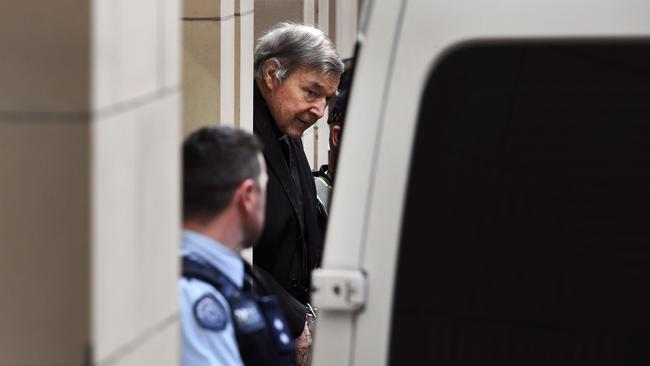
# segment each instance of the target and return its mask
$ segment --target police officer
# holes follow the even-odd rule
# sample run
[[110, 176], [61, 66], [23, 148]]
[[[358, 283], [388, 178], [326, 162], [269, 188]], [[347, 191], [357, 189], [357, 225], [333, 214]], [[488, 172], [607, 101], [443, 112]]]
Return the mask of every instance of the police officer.
[[285, 320], [274, 297], [270, 296], [259, 297], [253, 293], [251, 267], [240, 257], [239, 252], [256, 241], [263, 227], [265, 211], [267, 175], [260, 144], [254, 136], [241, 130], [226, 128], [203, 128], [190, 135], [183, 144], [183, 228], [182, 243], [183, 277], [179, 280], [182, 336], [182, 365], [292, 365], [296, 362], [294, 344]]
[[340, 93], [337, 97], [335, 102], [329, 113], [327, 122], [329, 126], [329, 143], [330, 149], [328, 155], [328, 164], [321, 165], [320, 169], [313, 172], [319, 206], [320, 219], [323, 221], [325, 226], [328, 214], [330, 196], [333, 189], [333, 179], [339, 152], [341, 140], [343, 125], [345, 119], [349, 94], [354, 67], [354, 58], [350, 58], [343, 60], [345, 70], [341, 77], [339, 87]]
[[347, 102], [348, 93], [347, 90], [340, 93], [328, 117], [328, 123], [330, 131], [330, 136], [329, 141], [330, 149], [328, 159], [328, 164], [321, 165], [320, 169], [313, 172], [320, 212], [326, 217], [328, 216], [329, 200], [333, 186], [333, 173], [336, 166], [336, 160], [338, 156], [339, 147], [342, 128]]

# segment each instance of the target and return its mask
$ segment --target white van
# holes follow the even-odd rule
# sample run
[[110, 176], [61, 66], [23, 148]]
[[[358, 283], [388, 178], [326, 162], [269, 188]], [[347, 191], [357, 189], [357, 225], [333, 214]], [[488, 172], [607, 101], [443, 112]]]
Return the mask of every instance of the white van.
[[320, 308], [315, 340], [314, 365], [623, 365], [650, 364], [650, 175], [650, 0], [388, 0], [366, 2], [360, 29], [358, 53], [327, 237], [323, 268], [314, 272], [314, 303]]

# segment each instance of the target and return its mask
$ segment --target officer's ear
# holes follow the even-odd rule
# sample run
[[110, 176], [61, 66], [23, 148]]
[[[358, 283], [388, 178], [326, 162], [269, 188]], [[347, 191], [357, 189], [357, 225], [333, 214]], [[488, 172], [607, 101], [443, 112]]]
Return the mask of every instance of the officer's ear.
[[249, 178], [241, 183], [237, 189], [235, 195], [236, 203], [242, 212], [249, 214], [255, 210], [257, 197], [259, 190], [254, 180]]
[[277, 84], [276, 74], [280, 67], [280, 64], [278, 60], [273, 57], [265, 62], [263, 75], [265, 84], [269, 90], [273, 90]]
[[331, 126], [331, 131], [332, 143], [334, 147], [338, 147], [340, 142], [341, 129], [341, 125], [338, 123], [333, 123]]

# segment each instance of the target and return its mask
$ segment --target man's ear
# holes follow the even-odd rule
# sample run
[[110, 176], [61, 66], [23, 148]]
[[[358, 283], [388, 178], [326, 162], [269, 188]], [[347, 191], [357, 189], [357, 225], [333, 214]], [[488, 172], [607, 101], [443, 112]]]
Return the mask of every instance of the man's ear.
[[273, 90], [276, 85], [276, 73], [280, 66], [279, 60], [273, 58], [266, 61], [264, 68], [264, 82], [269, 90]]
[[250, 178], [243, 181], [239, 186], [236, 191], [235, 196], [236, 201], [237, 199], [237, 204], [244, 212], [248, 213], [253, 211], [255, 206], [255, 194], [257, 190], [255, 182]]
[[341, 125], [339, 123], [335, 123], [331, 125], [332, 144], [336, 147], [338, 147], [340, 142]]

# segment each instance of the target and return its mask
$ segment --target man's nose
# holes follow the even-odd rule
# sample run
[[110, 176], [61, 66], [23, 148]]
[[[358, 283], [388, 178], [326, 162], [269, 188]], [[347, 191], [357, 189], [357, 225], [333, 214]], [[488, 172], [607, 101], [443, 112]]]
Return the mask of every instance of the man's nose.
[[316, 116], [318, 120], [322, 117], [323, 117], [327, 103], [325, 97], [321, 97], [323, 98], [318, 98], [312, 105], [310, 109], [310, 112]]

